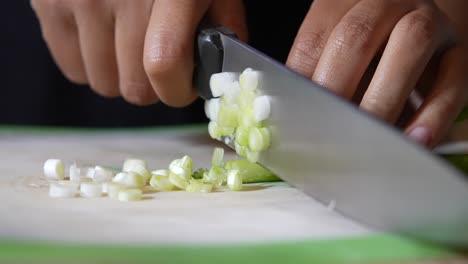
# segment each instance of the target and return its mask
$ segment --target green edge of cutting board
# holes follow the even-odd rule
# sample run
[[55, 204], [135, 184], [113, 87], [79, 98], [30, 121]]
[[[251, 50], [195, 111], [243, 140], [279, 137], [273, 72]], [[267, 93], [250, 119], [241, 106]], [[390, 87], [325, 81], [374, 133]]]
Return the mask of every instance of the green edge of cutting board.
[[275, 243], [253, 243], [218, 245], [140, 245], [124, 246], [67, 244], [55, 242], [37, 241], [0, 241], [0, 263], [62, 263], [168, 263], [176, 264], [181, 263], [226, 264], [271, 263], [357, 263], [381, 261], [396, 261], [449, 259], [455, 257], [459, 257], [463, 254], [450, 249], [391, 235], [374, 235], [369, 236], [326, 240], [316, 240], [294, 241]]
[[[388, 234], [324, 240], [309, 240], [299, 241], [214, 245], [133, 245], [129, 246], [90, 244], [75, 244], [46, 241], [25, 241], [10, 239], [0, 239], [0, 263], [136, 263], [202, 263], [206, 264], [233, 263], [237, 264], [258, 263], [353, 263], [391, 261], [406, 261], [411, 260], [452, 258], [464, 254], [455, 250], [436, 245]], [[0, 126], [0, 132], [12, 133], [16, 132], [37, 134], [44, 133], [62, 133], [71, 132], [92, 133], [106, 129], [21, 126]], [[150, 131], [161, 132], [167, 131], [176, 132], [200, 132], [206, 129], [206, 125], [191, 125], [187, 126], [148, 128], [133, 128], [118, 129], [117, 132], [146, 132]], [[445, 158], [463, 170], [468, 171], [468, 155], [446, 156]], [[464, 119], [468, 116], [466, 108], [462, 115], [467, 115]]]

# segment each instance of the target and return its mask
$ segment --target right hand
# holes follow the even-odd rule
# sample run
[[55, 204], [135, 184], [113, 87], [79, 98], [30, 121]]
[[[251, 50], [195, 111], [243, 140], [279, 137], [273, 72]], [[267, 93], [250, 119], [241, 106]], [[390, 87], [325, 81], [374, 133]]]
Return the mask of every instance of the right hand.
[[140, 105], [152, 104], [160, 100], [169, 105], [178, 107], [190, 104], [196, 97], [196, 92], [192, 85], [194, 43], [197, 26], [203, 17], [229, 28], [237, 33], [241, 39], [246, 39], [247, 33], [242, 0], [136, 0], [31, 0], [32, 6], [39, 19], [43, 34], [55, 61], [66, 77], [73, 82], [90, 85], [94, 91], [103, 96], [112, 97], [122, 96], [129, 102]]

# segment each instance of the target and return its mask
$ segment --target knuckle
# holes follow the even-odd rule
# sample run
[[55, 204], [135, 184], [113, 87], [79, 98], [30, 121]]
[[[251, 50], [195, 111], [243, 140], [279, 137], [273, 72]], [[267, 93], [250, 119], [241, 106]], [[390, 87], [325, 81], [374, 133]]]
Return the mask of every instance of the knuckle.
[[177, 45], [174, 45], [173, 37], [168, 34], [164, 33], [159, 33], [154, 35], [150, 38], [156, 41], [151, 41], [150, 46], [145, 50], [144, 59], [143, 58], [145, 72], [151, 80], [156, 80], [160, 78], [168, 75], [178, 71], [179, 62], [186, 58], [190, 58], [188, 51], [191, 51], [190, 47], [181, 47]]
[[401, 24], [402, 30], [406, 33], [410, 34], [417, 41], [426, 42], [431, 41], [436, 38], [439, 31], [440, 19], [435, 9], [429, 8], [424, 8], [416, 11], [406, 16], [403, 20]]
[[138, 82], [121, 82], [120, 87], [121, 92], [124, 99], [129, 102], [133, 104], [142, 106], [151, 104], [157, 102], [157, 97], [152, 89], [149, 84]]
[[288, 60], [288, 66], [293, 69], [304, 75], [311, 75], [313, 69], [318, 62], [322, 51], [324, 48], [326, 41], [324, 37], [324, 32], [320, 33], [312, 31], [301, 33], [301, 37], [295, 43]]
[[363, 51], [369, 47], [371, 39], [370, 37], [373, 29], [371, 26], [373, 20], [367, 15], [352, 15], [344, 18], [337, 26], [335, 30], [335, 34], [334, 45], [337, 50], [346, 50], [356, 48]]

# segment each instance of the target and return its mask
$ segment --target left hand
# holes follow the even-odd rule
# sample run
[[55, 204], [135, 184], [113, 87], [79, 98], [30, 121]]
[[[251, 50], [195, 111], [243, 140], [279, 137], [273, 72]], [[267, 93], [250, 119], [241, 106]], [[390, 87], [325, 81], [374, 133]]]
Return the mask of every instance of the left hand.
[[[419, 143], [432, 147], [438, 143], [468, 100], [468, 79], [467, 68], [468, 48], [458, 41], [460, 36], [449, 17], [431, 0], [315, 0], [299, 31], [286, 64], [294, 70], [306, 76], [340, 96], [350, 100], [357, 97], [361, 108], [390, 123], [394, 124], [399, 119], [412, 92], [421, 87], [423, 73], [427, 73], [433, 61], [440, 63], [436, 72], [428, 86], [421, 105], [417, 108], [406, 126], [406, 133]], [[366, 73], [372, 68], [371, 65], [374, 59], [380, 59], [362, 98], [357, 93]]]

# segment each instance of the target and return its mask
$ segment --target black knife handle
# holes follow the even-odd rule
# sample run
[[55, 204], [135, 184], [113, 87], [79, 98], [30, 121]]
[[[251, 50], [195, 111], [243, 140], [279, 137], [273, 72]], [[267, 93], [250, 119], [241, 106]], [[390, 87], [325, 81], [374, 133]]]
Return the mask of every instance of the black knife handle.
[[224, 53], [224, 49], [221, 38], [221, 34], [237, 37], [235, 33], [221, 26], [207, 26], [206, 24], [199, 27], [195, 45], [195, 65], [193, 79], [193, 86], [197, 89], [199, 96], [206, 100], [213, 98], [209, 85], [211, 75], [222, 71]]

